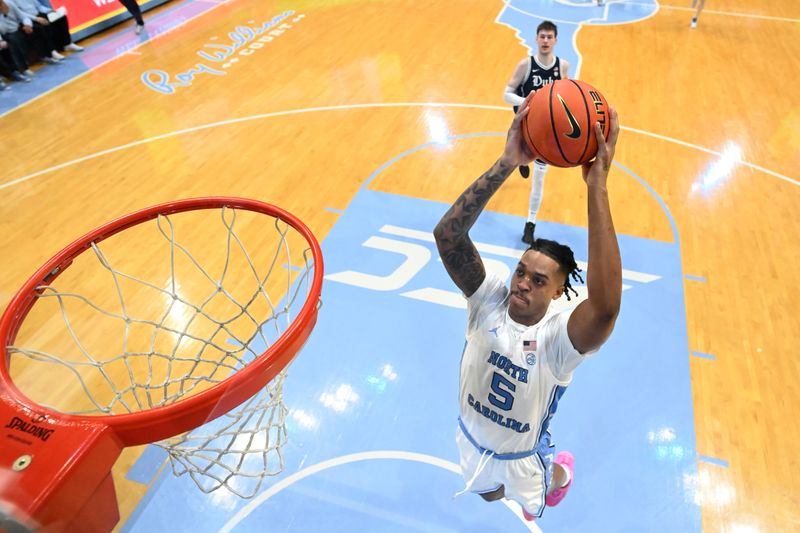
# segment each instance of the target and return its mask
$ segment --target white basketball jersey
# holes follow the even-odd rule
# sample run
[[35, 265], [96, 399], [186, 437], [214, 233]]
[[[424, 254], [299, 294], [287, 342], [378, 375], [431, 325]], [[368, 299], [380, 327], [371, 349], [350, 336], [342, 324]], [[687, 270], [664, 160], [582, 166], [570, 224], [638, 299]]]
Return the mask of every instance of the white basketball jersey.
[[547, 431], [560, 399], [572, 378], [572, 372], [587, 354], [582, 355], [574, 349], [567, 333], [567, 324], [571, 311], [547, 314], [534, 326], [525, 326], [515, 322], [508, 316], [509, 290], [499, 278], [487, 272], [486, 278], [479, 288], [468, 300], [469, 319], [466, 335], [466, 344], [460, 367], [460, 414], [464, 427], [479, 446], [499, 454], [527, 452], [535, 448], [543, 433]]

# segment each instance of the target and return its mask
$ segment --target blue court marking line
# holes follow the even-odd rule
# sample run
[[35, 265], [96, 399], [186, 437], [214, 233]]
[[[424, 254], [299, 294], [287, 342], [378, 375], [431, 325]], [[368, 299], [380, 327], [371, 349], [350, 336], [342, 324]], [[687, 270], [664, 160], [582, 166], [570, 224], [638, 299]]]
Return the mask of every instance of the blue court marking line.
[[344, 212], [344, 210], [336, 208], [330, 207], [325, 207], [324, 210], [330, 212], [340, 214]]
[[655, 191], [651, 186], [630, 169], [616, 161], [612, 163], [627, 173], [641, 184], [654, 197], [661, 207], [669, 221], [672, 229], [675, 246], [676, 244], [680, 250], [680, 244], [677, 226], [673, 217], [666, 204]]
[[[443, 143], [435, 141], [429, 141], [408, 150], [390, 159], [375, 170], [362, 185], [361, 189], [366, 189], [374, 179], [376, 177], [395, 162], [414, 152], [433, 146], [445, 146]], [[465, 134], [450, 136], [446, 137], [448, 142], [459, 139], [486, 136], [505, 136], [507, 132], [480, 132], [482, 133]]]
[[707, 282], [707, 279], [703, 277], [686, 274], [685, 273], [684, 278], [695, 281], [703, 282]]
[[696, 351], [692, 351], [691, 354], [693, 356], [707, 359], [712, 360], [716, 360], [716, 358], [714, 355], [706, 353]]
[[[675, 245], [680, 249], [680, 244], [677, 226], [673, 217], [666, 204], [649, 184], [642, 178], [630, 169], [615, 160], [613, 164], [620, 168], [640, 183], [659, 204], [670, 223], [673, 235]], [[417, 151], [433, 146], [442, 146], [442, 142], [429, 141], [408, 150], [392, 158], [380, 166], [369, 176], [360, 189], [366, 189], [377, 176], [387, 168], [400, 159]], [[448, 142], [461, 139], [488, 136], [497, 136], [504, 137], [508, 134], [505, 132], [483, 132], [479, 133], [455, 135], [447, 137]]]
[[716, 466], [720, 466], [724, 468], [729, 468], [729, 462], [724, 460], [704, 455], [698, 454], [697, 458], [700, 461], [716, 465]]
[[[149, 502], [160, 495], [158, 489], [161, 485], [163, 485], [168, 476], [160, 475], [155, 478], [155, 479], [142, 498], [130, 514], [120, 529], [120, 531], [124, 533], [130, 531], [134, 528], [139, 517], [145, 513]], [[150, 445], [146, 448], [151, 448], [156, 446]]]
[[147, 485], [151, 483], [158, 473], [161, 467], [167, 459], [168, 455], [164, 449], [155, 445], [148, 445], [137, 460], [128, 471], [125, 478], [132, 481]]

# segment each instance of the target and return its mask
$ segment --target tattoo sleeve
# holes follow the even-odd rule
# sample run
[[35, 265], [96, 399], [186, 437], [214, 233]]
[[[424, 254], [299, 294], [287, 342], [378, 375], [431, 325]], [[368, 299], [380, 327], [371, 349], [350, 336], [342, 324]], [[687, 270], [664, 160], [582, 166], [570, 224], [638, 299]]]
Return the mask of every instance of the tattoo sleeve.
[[491, 168], [474, 182], [463, 192], [438, 223], [434, 231], [434, 235], [439, 253], [445, 267], [452, 280], [466, 296], [470, 296], [479, 288], [485, 277], [485, 269], [479, 254], [468, 234], [470, 230], [490, 199], [512, 172], [514, 167], [498, 160]]

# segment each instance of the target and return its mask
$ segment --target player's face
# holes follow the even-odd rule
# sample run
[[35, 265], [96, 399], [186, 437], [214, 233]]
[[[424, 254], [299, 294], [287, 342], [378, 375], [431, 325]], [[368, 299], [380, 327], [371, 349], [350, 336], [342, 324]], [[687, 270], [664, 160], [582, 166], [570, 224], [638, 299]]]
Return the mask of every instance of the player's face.
[[555, 260], [540, 252], [529, 250], [523, 254], [512, 277], [510, 290], [511, 294], [509, 308], [509, 314], [516, 322], [527, 325], [535, 324], [544, 316], [551, 301], [555, 300], [563, 294], [565, 277]]
[[537, 44], [539, 52], [543, 54], [548, 54], [551, 52], [557, 41], [557, 38], [555, 32], [551, 30], [540, 30], [537, 35]]

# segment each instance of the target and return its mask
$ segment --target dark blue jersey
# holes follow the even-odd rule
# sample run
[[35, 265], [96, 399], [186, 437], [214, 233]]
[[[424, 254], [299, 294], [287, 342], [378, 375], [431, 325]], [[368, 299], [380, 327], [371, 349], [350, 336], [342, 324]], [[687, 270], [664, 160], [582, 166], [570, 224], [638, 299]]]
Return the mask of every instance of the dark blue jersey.
[[556, 57], [553, 65], [549, 68], [543, 68], [533, 55], [530, 59], [530, 69], [527, 76], [520, 85], [516, 89], [516, 94], [524, 98], [530, 94], [555, 81], [562, 79], [560, 58]]

